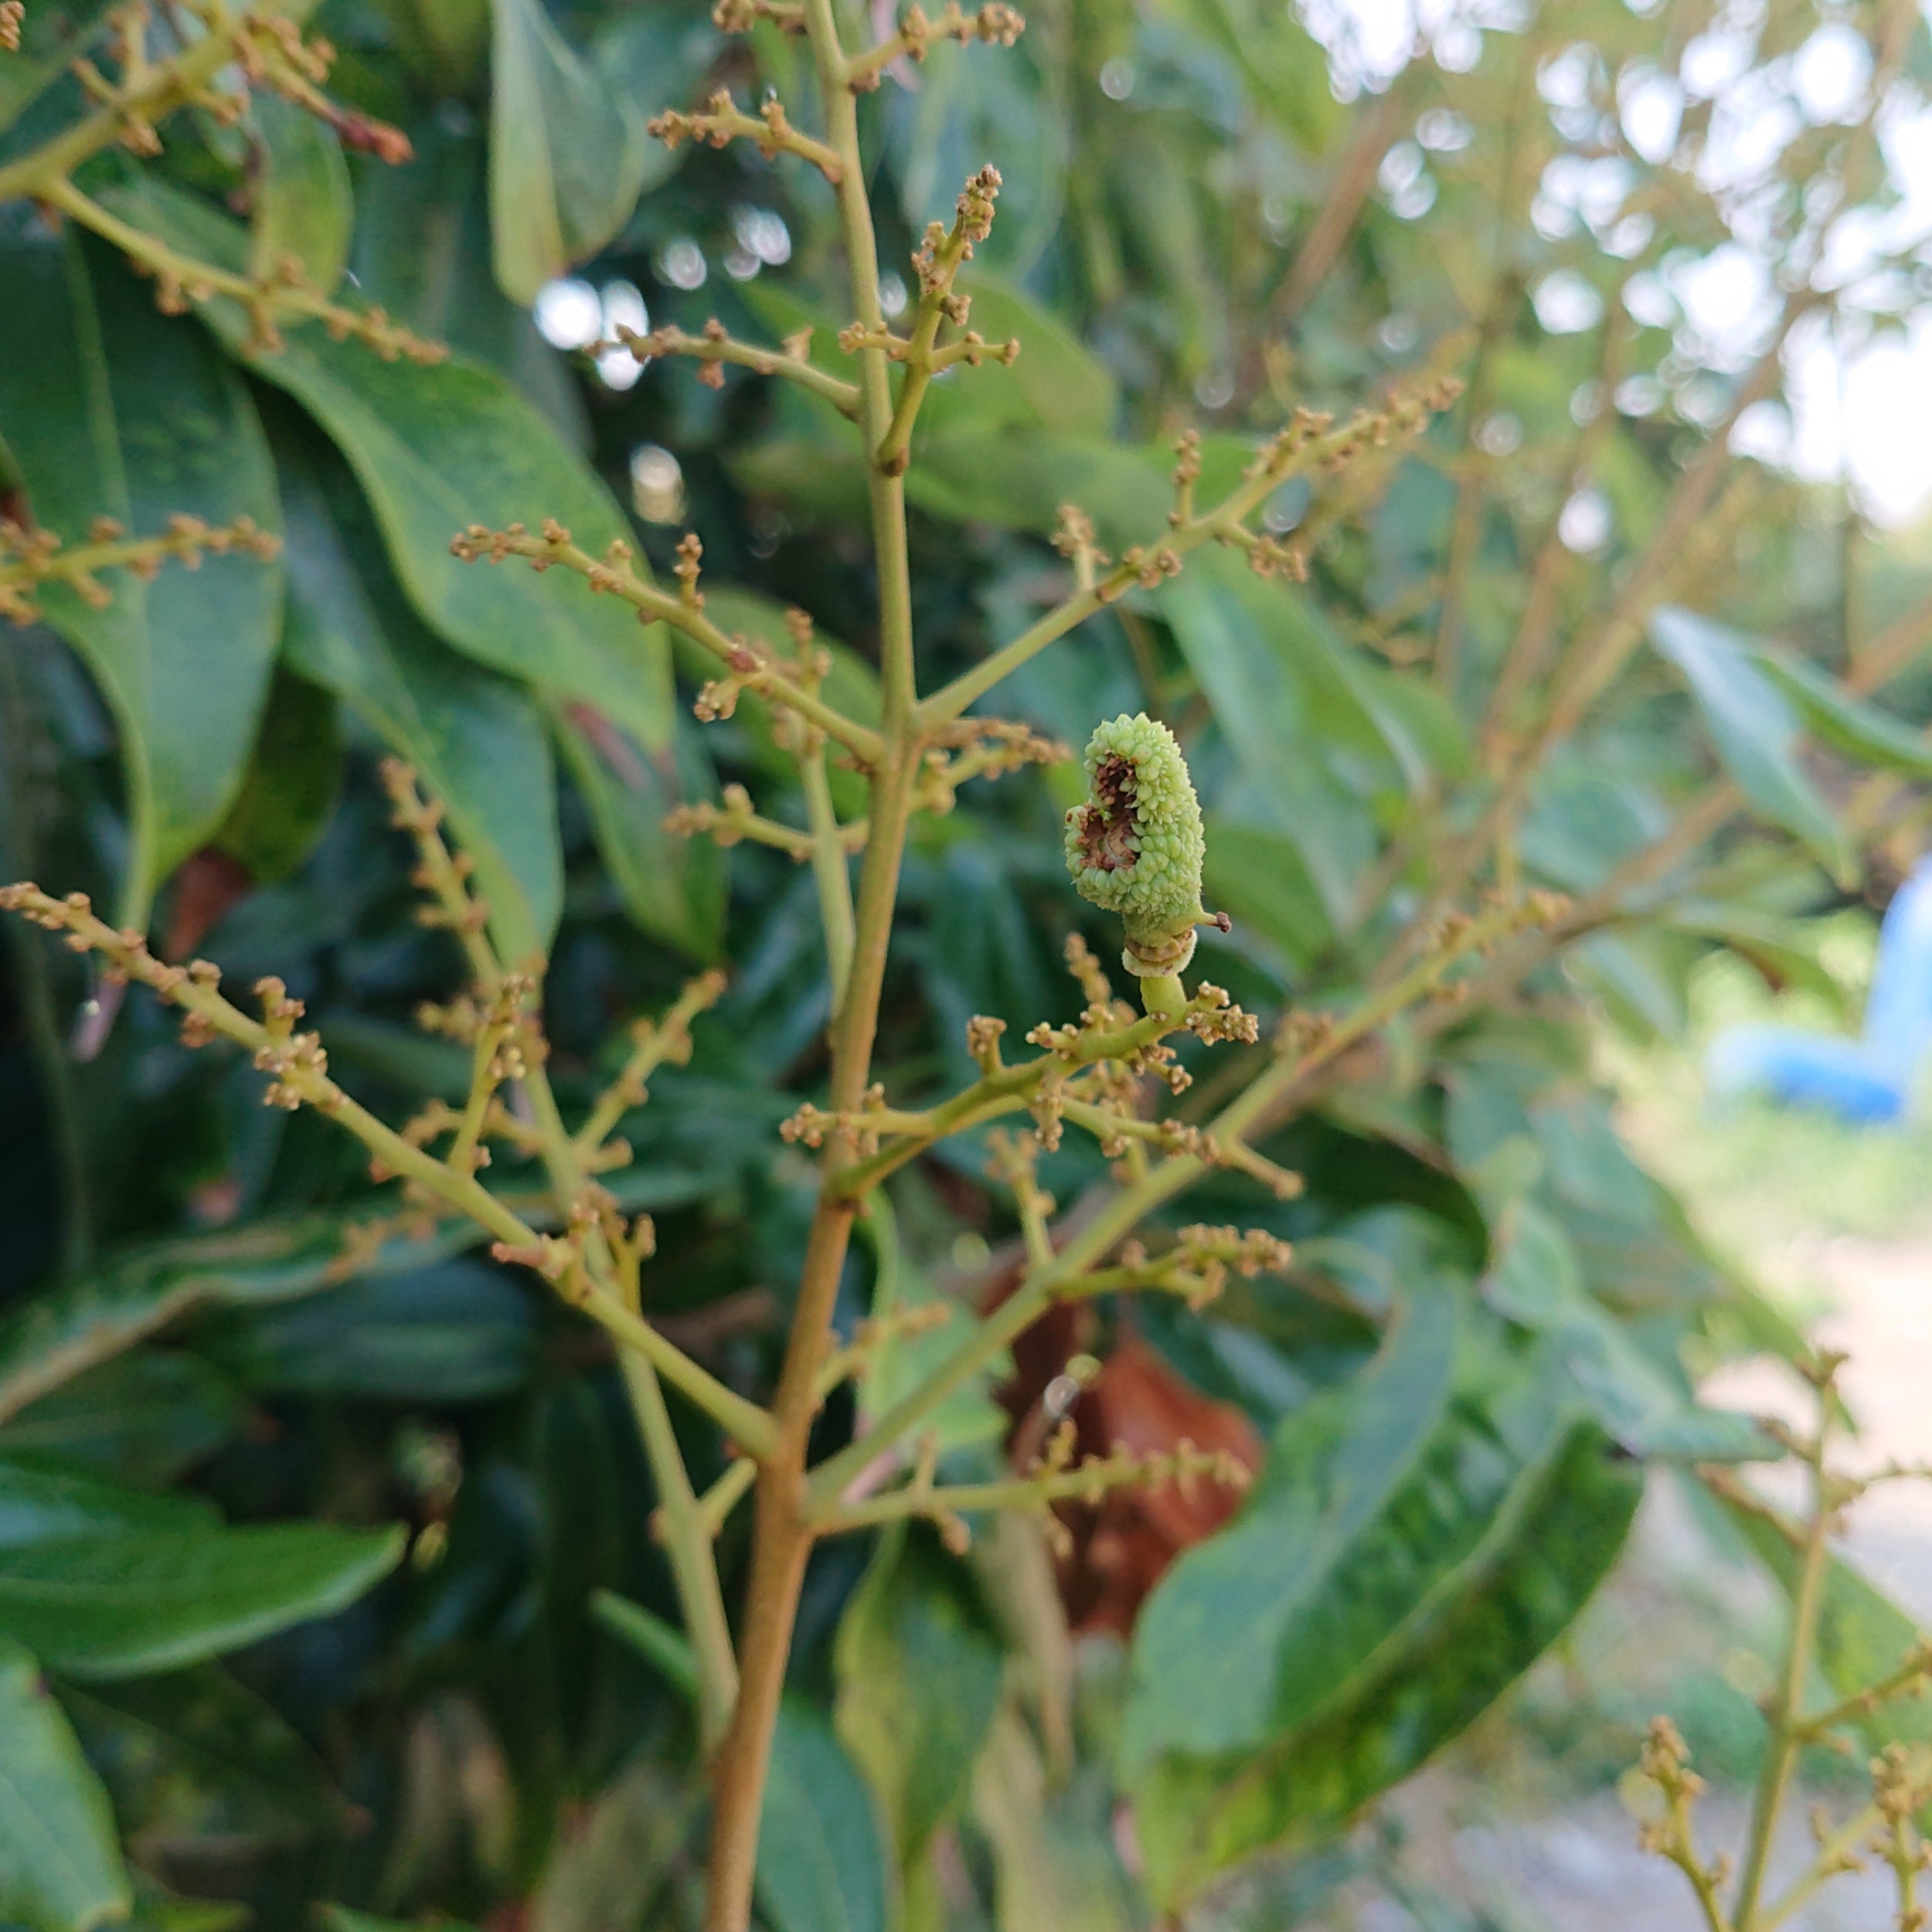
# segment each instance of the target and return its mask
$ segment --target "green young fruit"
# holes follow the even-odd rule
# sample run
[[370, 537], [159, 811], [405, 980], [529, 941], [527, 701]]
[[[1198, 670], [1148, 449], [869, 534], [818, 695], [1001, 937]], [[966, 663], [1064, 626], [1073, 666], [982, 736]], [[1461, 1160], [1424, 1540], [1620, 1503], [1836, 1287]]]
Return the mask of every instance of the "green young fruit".
[[1145, 981], [1177, 976], [1193, 956], [1197, 924], [1226, 922], [1204, 911], [1201, 901], [1204, 840], [1199, 807], [1179, 744], [1168, 728], [1141, 713], [1103, 723], [1089, 740], [1084, 760], [1090, 781], [1089, 800], [1067, 813], [1065, 835], [1066, 859], [1077, 889], [1087, 900], [1121, 915], [1127, 930], [1124, 964]]

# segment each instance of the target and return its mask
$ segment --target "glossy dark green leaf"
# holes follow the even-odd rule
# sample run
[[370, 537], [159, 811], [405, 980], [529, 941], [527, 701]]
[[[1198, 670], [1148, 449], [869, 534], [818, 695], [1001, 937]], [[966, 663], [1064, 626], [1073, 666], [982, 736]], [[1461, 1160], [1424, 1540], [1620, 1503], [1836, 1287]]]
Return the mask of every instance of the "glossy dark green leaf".
[[345, 1803], [315, 1750], [274, 1707], [220, 1665], [210, 1663], [123, 1680], [60, 1687], [60, 1699], [91, 1757], [109, 1767], [132, 1760], [146, 1770], [195, 1780], [196, 1787], [284, 1831], [291, 1823], [341, 1828], [347, 1821]]
[[[291, 329], [284, 349], [270, 355], [249, 349], [247, 321], [236, 304], [218, 299], [197, 310], [234, 355], [264, 379], [285, 390], [317, 420], [349, 461], [376, 515], [400, 583], [425, 622], [465, 655], [570, 700], [590, 703], [653, 747], [668, 742], [673, 702], [668, 650], [661, 626], [641, 626], [621, 600], [592, 595], [580, 579], [538, 576], [524, 566], [467, 564], [450, 553], [451, 537], [474, 522], [496, 527], [557, 519], [594, 555], [631, 533], [618, 505], [545, 418], [496, 372], [454, 355], [433, 368], [384, 360], [356, 342], [333, 342], [318, 325]], [[144, 176], [138, 189], [114, 192], [117, 212], [212, 260], [234, 260], [240, 232], [209, 209]]]
[[493, 260], [498, 284], [513, 300], [529, 304], [543, 284], [598, 250], [621, 227], [635, 206], [651, 145], [645, 131], [645, 115], [563, 40], [539, 0], [492, 0], [492, 39], [490, 181]]
[[1422, 1604], [1397, 1654], [1331, 1699], [1313, 1722], [1278, 1736], [1264, 1748], [1218, 1759], [1169, 1754], [1136, 1787], [1136, 1813], [1151, 1893], [1169, 1908], [1197, 1893], [1219, 1872], [1267, 1846], [1315, 1842], [1340, 1830], [1362, 1806], [1413, 1770], [1480, 1715], [1563, 1633], [1601, 1581], [1620, 1549], [1642, 1490], [1638, 1467], [1612, 1459], [1607, 1440], [1593, 1425], [1564, 1421], [1522, 1471], [1471, 1559], [1448, 1587]]
[[724, 878], [719, 851], [710, 839], [675, 835], [666, 828], [666, 816], [685, 799], [685, 787], [672, 750], [650, 753], [614, 723], [582, 706], [553, 709], [551, 724], [566, 765], [590, 815], [600, 853], [629, 913], [641, 929], [702, 961], [716, 957], [725, 911]]
[[[320, 1215], [281, 1223], [266, 1222], [231, 1231], [155, 1242], [127, 1252], [94, 1273], [37, 1296], [0, 1321], [0, 1422], [10, 1421], [49, 1393], [202, 1304], [277, 1301], [314, 1292], [344, 1277], [343, 1257], [351, 1224], [335, 1216]], [[438, 1235], [423, 1242], [400, 1238], [386, 1243], [353, 1273], [420, 1264], [463, 1244], [465, 1238]]]
[[1001, 1645], [970, 1591], [970, 1574], [924, 1534], [900, 1532], [882, 1538], [865, 1578], [841, 1618], [835, 1653], [838, 1685], [835, 1720], [838, 1736], [867, 1775], [883, 1807], [901, 1869], [910, 1869], [921, 1858], [934, 1832], [963, 1804], [999, 1702], [1005, 1663]]
[[131, 1888], [118, 1849], [107, 1794], [84, 1759], [66, 1720], [43, 1685], [36, 1659], [20, 1646], [0, 1636], [0, 1918], [22, 1920], [34, 1932], [87, 1932], [107, 1921], [125, 1918], [131, 1903]]
[[[1170, 1750], [1202, 1756], [1253, 1747], [1284, 1730], [1302, 1724], [1337, 1695], [1427, 1594], [1440, 1567], [1452, 1567], [1467, 1552], [1453, 1539], [1476, 1533], [1473, 1510], [1434, 1524], [1417, 1507], [1420, 1485], [1451, 1477], [1473, 1434], [1468, 1420], [1450, 1409], [1461, 1325], [1458, 1298], [1440, 1287], [1406, 1304], [1381, 1352], [1356, 1383], [1294, 1412], [1283, 1425], [1254, 1493], [1233, 1525], [1178, 1560], [1144, 1608], [1135, 1634], [1122, 1760], [1131, 1778]], [[1447, 1529], [1432, 1548], [1403, 1546], [1403, 1529]], [[1477, 1505], [1493, 1502], [1494, 1478], [1509, 1473], [1508, 1458], [1498, 1458]]]
[[250, 271], [258, 277], [270, 277], [290, 257], [300, 263], [310, 284], [325, 291], [334, 291], [347, 257], [355, 213], [347, 162], [334, 132], [313, 114], [264, 87], [250, 96], [250, 122], [260, 147], [250, 230]]
[[536, 701], [511, 681], [460, 657], [425, 628], [399, 591], [355, 484], [326, 451], [284, 451], [283, 470], [288, 518], [290, 596], [284, 653], [299, 672], [332, 692], [419, 773], [423, 786], [444, 804], [456, 843], [474, 861], [478, 890], [490, 910], [492, 932], [506, 958], [524, 961], [547, 946], [561, 910], [563, 869], [549, 743]]
[[[269, 532], [281, 528], [273, 470], [260, 423], [244, 386], [194, 327], [157, 314], [151, 296], [116, 257], [69, 235], [60, 242], [13, 241], [0, 254], [0, 279], [8, 288], [9, 352], [0, 357], [0, 438], [22, 481], [36, 522], [71, 546], [86, 540], [96, 518], [109, 517], [138, 536], [157, 532], [177, 513], [226, 524], [245, 514]], [[217, 827], [240, 787], [267, 688], [282, 598], [280, 564], [239, 553], [208, 559], [195, 572], [171, 565], [146, 584], [124, 571], [103, 578], [111, 600], [97, 608], [64, 586], [49, 586], [43, 601], [48, 618], [82, 656], [108, 702], [119, 732], [131, 835], [119, 922], [145, 927], [158, 884]]]
[[199, 1326], [196, 1342], [240, 1387], [263, 1394], [325, 1394], [365, 1399], [459, 1402], [495, 1398], [521, 1386], [529, 1377], [536, 1347], [536, 1317], [526, 1291], [502, 1270], [476, 1260], [459, 1257], [421, 1269], [366, 1278], [283, 1306], [226, 1312]]
[[1843, 874], [1846, 863], [1843, 835], [1830, 808], [1805, 771], [1799, 755], [1800, 719], [1784, 692], [1753, 660], [1752, 641], [1689, 611], [1668, 607], [1652, 614], [1649, 632], [1658, 649], [1684, 674], [1725, 768], [1759, 811], [1800, 838], [1838, 873]]
[[406, 1539], [400, 1528], [355, 1531], [321, 1522], [220, 1529], [191, 1534], [154, 1530], [42, 1543], [0, 1552], [0, 1633], [29, 1646], [49, 1668], [81, 1679], [130, 1676], [202, 1661], [349, 1606], [396, 1566]]
[[240, 863], [253, 881], [272, 883], [291, 875], [312, 850], [334, 809], [341, 781], [342, 748], [335, 702], [328, 692], [282, 665], [274, 674], [253, 754], [240, 791], [210, 842]]
[[151, 1489], [164, 1485], [234, 1436], [245, 1419], [246, 1406], [225, 1378], [199, 1357], [177, 1350], [137, 1347], [97, 1363], [24, 1406], [0, 1427], [0, 1456], [79, 1468], [114, 1482]]
[[39, 1542], [146, 1531], [172, 1532], [186, 1536], [219, 1527], [219, 1516], [212, 1504], [195, 1496], [153, 1494], [117, 1487], [86, 1474], [0, 1458], [0, 1549], [12, 1549]]
[[1282, 1423], [1260, 1481], [1234, 1523], [1177, 1561], [1144, 1608], [1135, 1636], [1122, 1751], [1156, 1899], [1171, 1907], [1230, 1864], [1272, 1843], [1308, 1841], [1340, 1828], [1358, 1807], [1406, 1774], [1473, 1719], [1568, 1623], [1615, 1554], [1639, 1486], [1544, 1354], [1502, 1350], [1497, 1332], [1442, 1282], [1413, 1288], [1382, 1351], [1356, 1382], [1321, 1395]]

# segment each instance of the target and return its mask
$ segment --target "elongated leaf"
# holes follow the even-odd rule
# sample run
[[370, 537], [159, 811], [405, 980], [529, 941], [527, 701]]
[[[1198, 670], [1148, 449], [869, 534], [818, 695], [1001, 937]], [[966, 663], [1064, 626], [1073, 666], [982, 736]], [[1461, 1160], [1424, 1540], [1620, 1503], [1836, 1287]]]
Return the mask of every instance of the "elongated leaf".
[[933, 1834], [964, 1801], [1000, 1698], [1004, 1661], [997, 1638], [968, 1593], [968, 1573], [935, 1549], [926, 1536], [900, 1532], [882, 1539], [862, 1584], [841, 1620], [836, 1644], [838, 1734], [879, 1794], [903, 1869], [920, 1860]]
[[1218, 554], [1192, 560], [1189, 571], [1162, 593], [1162, 608], [1247, 781], [1244, 792], [1296, 845], [1332, 921], [1347, 919], [1355, 884], [1376, 848], [1374, 821], [1355, 788], [1359, 773], [1379, 771], [1379, 789], [1393, 791], [1422, 769], [1422, 758], [1402, 726], [1372, 702], [1340, 649], [1289, 590], [1257, 579], [1238, 561]]
[[511, 682], [457, 655], [426, 628], [398, 591], [359, 494], [339, 463], [327, 449], [284, 447], [283, 468], [289, 522], [290, 603], [284, 651], [298, 671], [335, 694], [420, 774], [423, 785], [444, 806], [455, 840], [474, 862], [478, 889], [490, 911], [492, 934], [505, 958], [522, 961], [546, 949], [561, 911], [563, 867], [549, 747], [536, 702]]
[[[245, 1419], [246, 1405], [223, 1377], [198, 1355], [158, 1348], [136, 1348], [103, 1360], [24, 1406], [0, 1427], [0, 1454], [80, 1469], [114, 1482], [150, 1489], [162, 1487], [235, 1434]], [[111, 1332], [113, 1345], [125, 1345]]]
[[[0, 1421], [6, 1420], [86, 1369], [105, 1362], [197, 1306], [211, 1303], [270, 1302], [308, 1294], [344, 1277], [343, 1251], [350, 1224], [336, 1216], [318, 1216], [145, 1245], [119, 1257], [96, 1273], [39, 1296], [0, 1321]], [[462, 1237], [439, 1236], [422, 1242], [400, 1240], [388, 1242], [355, 1273], [420, 1264], [461, 1244]]]
[[43, 1685], [34, 1658], [20, 1646], [0, 1636], [0, 1918], [23, 1920], [36, 1932], [83, 1932], [128, 1914], [131, 1891], [117, 1846], [107, 1794], [86, 1762], [63, 1715]]
[[1818, 666], [1784, 652], [1763, 647], [1753, 652], [1753, 662], [1785, 692], [1819, 740], [1859, 761], [1919, 777], [1932, 776], [1932, 746], [1923, 735], [1852, 694]]
[[724, 876], [718, 848], [710, 839], [679, 837], [666, 829], [665, 818], [685, 794], [672, 751], [649, 752], [608, 719], [578, 706], [552, 709], [550, 721], [559, 748], [590, 818], [599, 848], [628, 910], [641, 928], [702, 961], [716, 957], [725, 911]]
[[[271, 532], [281, 528], [273, 471], [260, 424], [244, 387], [197, 329], [163, 316], [119, 259], [70, 235], [55, 243], [13, 241], [0, 251], [0, 281], [8, 289], [9, 352], [0, 360], [0, 439], [22, 478], [36, 521], [70, 545], [85, 541], [96, 519], [109, 517], [138, 536], [158, 532], [177, 514], [224, 524], [246, 514]], [[65, 586], [49, 586], [43, 601], [49, 619], [81, 655], [108, 702], [120, 736], [131, 836], [119, 923], [145, 927], [158, 884], [217, 827], [240, 786], [267, 685], [282, 594], [280, 565], [240, 553], [208, 559], [195, 573], [172, 566], [146, 584], [124, 571], [103, 580], [112, 600], [98, 608]]]
[[1349, 1570], [1366, 1547], [1388, 1562], [1399, 1545], [1396, 1524], [1472, 1532], [1471, 1518], [1447, 1526], [1401, 1512], [1422, 1481], [1440, 1481], [1444, 1449], [1453, 1454], [1470, 1431], [1449, 1410], [1460, 1325], [1458, 1298], [1440, 1291], [1410, 1303], [1400, 1315], [1389, 1342], [1357, 1383], [1294, 1414], [1281, 1430], [1257, 1491], [1233, 1524], [1178, 1561], [1145, 1606], [1136, 1631], [1122, 1760], [1131, 1778], [1168, 1750], [1204, 1755], [1253, 1746], [1270, 1734], [1302, 1723], [1338, 1692], [1435, 1580], [1430, 1573], [1465, 1553], [1439, 1537], [1437, 1549], [1412, 1549], [1389, 1568], [1384, 1581], [1408, 1600], [1362, 1601]]
[[1669, 607], [1653, 614], [1650, 629], [1655, 647], [1683, 672], [1725, 767], [1759, 811], [1799, 838], [1839, 874], [1845, 863], [1843, 838], [1832, 814], [1804, 771], [1798, 757], [1799, 719], [1784, 693], [1753, 660], [1752, 641], [1687, 611]]
[[348, 1808], [321, 1759], [274, 1707], [219, 1665], [209, 1663], [111, 1683], [59, 1686], [61, 1701], [91, 1756], [107, 1764], [135, 1755], [193, 1777], [198, 1787], [285, 1829], [289, 1821], [342, 1827]]
[[235, 1528], [188, 1535], [154, 1530], [40, 1543], [0, 1553], [0, 1632], [29, 1646], [51, 1668], [82, 1679], [137, 1675], [202, 1661], [348, 1606], [396, 1566], [406, 1541], [400, 1528], [360, 1532], [319, 1522]]
[[[1847, 1561], [1834, 1553], [1827, 1560], [1815, 1642], [1816, 1668], [1835, 1699], [1850, 1700], [1896, 1671], [1925, 1637], [1920, 1624]], [[1867, 1749], [1875, 1753], [1893, 1743], [1922, 1744], [1932, 1740], [1932, 1706], [1922, 1698], [1895, 1698], [1857, 1717], [1853, 1726]], [[1782, 1533], [1762, 1516], [1726, 1502], [1726, 1512], [1745, 1542], [1788, 1593], [1797, 1585], [1799, 1557]]]
[[262, 159], [250, 232], [250, 269], [257, 277], [271, 276], [288, 258], [300, 262], [310, 283], [325, 291], [334, 291], [347, 257], [355, 209], [347, 164], [335, 134], [314, 114], [264, 88], [250, 96], [250, 119], [261, 144]]
[[999, 1932], [1134, 1932], [1145, 1923], [1114, 1845], [1113, 1795], [1089, 1774], [1057, 1788], [1049, 1778], [1031, 1732], [1010, 1706], [998, 1714], [975, 1781], [974, 1817], [993, 1852]]
[[[762, 1808], [756, 1886], [760, 1908], [775, 1932], [886, 1932], [890, 1922], [885, 1855], [872, 1791], [829, 1726], [815, 1711], [788, 1699], [782, 1707], [774, 1736]], [[594, 1598], [594, 1614], [607, 1629], [643, 1656], [688, 1699], [695, 1700], [699, 1679], [688, 1640], [652, 1613], [606, 1590]]]
[[1314, 1842], [1338, 1831], [1364, 1804], [1413, 1770], [1480, 1715], [1563, 1632], [1600, 1583], [1621, 1548], [1642, 1488], [1638, 1468], [1611, 1459], [1605, 1438], [1591, 1424], [1567, 1423], [1523, 1471], [1455, 1588], [1438, 1596], [1401, 1648], [1369, 1682], [1350, 1685], [1314, 1723], [1280, 1734], [1264, 1750], [1217, 1759], [1168, 1755], [1138, 1787], [1134, 1802], [1151, 1893], [1169, 1909], [1196, 1893], [1219, 1872], [1267, 1845]]
[[492, 42], [490, 183], [493, 261], [499, 286], [514, 300], [528, 305], [545, 284], [597, 251], [621, 228], [635, 205], [651, 146], [636, 107], [573, 51], [558, 33], [539, 0], [492, 0]]
[[807, 1707], [788, 1702], [781, 1710], [768, 1773], [761, 1823], [756, 1889], [760, 1908], [775, 1932], [887, 1932], [890, 1923], [884, 1852], [870, 1789], [829, 1726]]
[[424, 1268], [365, 1279], [286, 1305], [229, 1311], [197, 1329], [196, 1343], [243, 1388], [267, 1393], [326, 1393], [368, 1400], [402, 1399], [456, 1403], [494, 1398], [522, 1385], [530, 1372], [535, 1345], [535, 1318], [527, 1294], [502, 1270], [460, 1257]]
[[1634, 1454], [1713, 1461], [1762, 1457], [1769, 1446], [1749, 1419], [1735, 1412], [1706, 1409], [1696, 1403], [1685, 1376], [1651, 1359], [1586, 1286], [1573, 1247], [1560, 1222], [1532, 1201], [1519, 1200], [1502, 1218], [1497, 1256], [1482, 1287], [1486, 1300], [1502, 1313], [1550, 1338], [1607, 1433]]
[[298, 868], [318, 842], [335, 808], [341, 781], [342, 747], [335, 701], [327, 692], [297, 675], [284, 664], [275, 670], [250, 763], [240, 791], [211, 842], [243, 866], [253, 881], [271, 883], [286, 878]]
[[921, 413], [920, 430], [927, 437], [968, 423], [1007, 420], [1030, 421], [1049, 431], [1075, 437], [1105, 437], [1111, 434], [1118, 406], [1117, 388], [1111, 372], [1060, 322], [1019, 291], [998, 279], [975, 272], [965, 285], [971, 295], [970, 326], [994, 346], [1017, 338], [1022, 345], [1019, 357], [1010, 367], [988, 363], [978, 372], [970, 388], [957, 381], [939, 386], [930, 394]]
[[[384, 361], [355, 342], [333, 342], [319, 326], [291, 329], [284, 349], [270, 355], [250, 349], [247, 321], [237, 304], [218, 299], [197, 309], [232, 354], [308, 410], [349, 460], [376, 515], [402, 587], [423, 620], [445, 640], [478, 661], [604, 712], [653, 748], [668, 742], [673, 702], [668, 648], [660, 626], [644, 627], [619, 600], [593, 596], [582, 582], [462, 563], [450, 553], [451, 537], [473, 522], [495, 527], [557, 519], [594, 555], [629, 536], [629, 526], [611, 495], [559, 437], [553, 425], [497, 372], [454, 355], [434, 368]], [[232, 264], [241, 254], [242, 231], [206, 206], [145, 175], [137, 186], [111, 195], [117, 212], [205, 258]]]
[[152, 1494], [121, 1488], [84, 1475], [0, 1458], [0, 1550], [22, 1547], [35, 1543], [145, 1531], [171, 1532], [186, 1536], [219, 1527], [220, 1518], [213, 1505], [197, 1497]]

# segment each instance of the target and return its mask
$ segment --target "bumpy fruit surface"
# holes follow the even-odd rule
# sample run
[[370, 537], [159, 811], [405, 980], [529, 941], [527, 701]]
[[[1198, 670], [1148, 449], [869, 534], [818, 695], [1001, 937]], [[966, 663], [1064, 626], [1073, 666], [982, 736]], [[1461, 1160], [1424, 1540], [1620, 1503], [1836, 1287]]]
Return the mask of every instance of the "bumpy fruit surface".
[[1199, 806], [1178, 743], [1166, 726], [1141, 713], [1103, 723], [1089, 740], [1084, 760], [1090, 781], [1088, 801], [1066, 815], [1064, 850], [1076, 889], [1090, 902], [1120, 914], [1126, 927], [1129, 968], [1141, 972], [1175, 972], [1193, 951], [1194, 927], [1208, 918], [1201, 905], [1204, 841]]

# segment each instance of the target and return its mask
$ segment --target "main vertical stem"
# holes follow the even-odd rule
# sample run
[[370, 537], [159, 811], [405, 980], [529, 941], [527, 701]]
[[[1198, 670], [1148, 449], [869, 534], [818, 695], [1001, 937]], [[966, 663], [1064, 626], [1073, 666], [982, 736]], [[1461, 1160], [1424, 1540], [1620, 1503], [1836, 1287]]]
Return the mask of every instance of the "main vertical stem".
[[[825, 1184], [811, 1230], [784, 1364], [772, 1405], [779, 1447], [760, 1469], [750, 1573], [740, 1648], [740, 1685], [731, 1725], [716, 1760], [706, 1932], [747, 1932], [750, 1921], [762, 1799], [802, 1583], [812, 1540], [804, 1485], [808, 1439], [817, 1404], [815, 1380], [826, 1350], [855, 1206]], [[910, 576], [903, 485], [881, 468], [877, 454], [891, 425], [893, 403], [886, 355], [872, 349], [860, 356], [861, 413], [877, 574], [885, 753], [872, 777], [868, 838], [860, 872], [849, 977], [832, 1026], [830, 1107], [842, 1114], [859, 1109], [868, 1080], [920, 749], [913, 724], [915, 691]], [[855, 317], [871, 332], [883, 333], [876, 243], [845, 60], [829, 0], [805, 0], [805, 18], [825, 105], [828, 140], [841, 159], [838, 196]], [[849, 1136], [834, 1136], [825, 1150], [825, 1182], [857, 1155]]]

